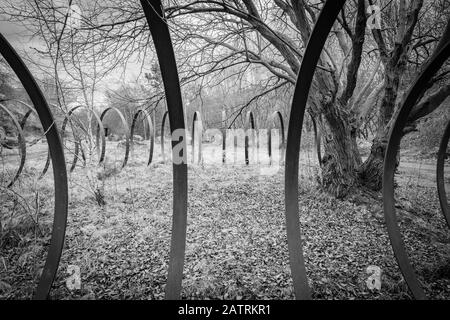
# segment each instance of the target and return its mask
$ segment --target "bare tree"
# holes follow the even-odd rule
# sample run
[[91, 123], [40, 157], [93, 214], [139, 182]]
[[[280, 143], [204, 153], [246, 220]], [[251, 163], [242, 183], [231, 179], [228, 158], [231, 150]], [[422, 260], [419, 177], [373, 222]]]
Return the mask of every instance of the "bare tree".
[[[318, 124], [324, 137], [325, 153], [323, 157], [323, 186], [337, 196], [345, 196], [353, 187], [363, 185], [375, 190], [381, 189], [382, 164], [389, 130], [405, 89], [429, 57], [444, 31], [450, 15], [450, 2], [446, 0], [380, 0], [376, 3], [381, 7], [381, 29], [367, 29], [367, 21], [370, 17], [369, 6], [375, 4], [373, 0], [349, 0], [341, 12], [324, 49], [315, 75], [308, 105], [309, 111]], [[166, 13], [174, 42], [182, 83], [185, 89], [189, 86], [200, 94], [219, 86], [226, 87], [242, 81], [245, 74], [261, 70], [254, 96], [247, 101], [236, 106], [236, 117], [266, 94], [283, 95], [292, 90], [303, 57], [303, 53], [324, 0], [252, 0], [190, 1], [172, 0], [165, 3]], [[77, 52], [107, 64], [110, 71], [136, 56], [145, 65], [151, 57], [152, 46], [143, 13], [138, 2], [130, 0], [83, 1], [83, 25], [76, 32], [89, 31], [90, 37], [70, 44]], [[450, 94], [449, 69], [447, 64], [428, 86], [428, 90], [415, 108], [405, 133], [414, 129], [416, 121], [435, 110]], [[36, 12], [36, 4], [29, 0], [19, 9], [17, 4], [8, 1], [10, 5], [3, 11], [13, 19], [42, 21], [42, 13]], [[357, 137], [369, 127], [374, 133], [370, 156], [363, 162], [358, 150]], [[62, 22], [56, 18], [53, 22], [56, 26]], [[56, 12], [61, 9], [53, 8], [49, 3], [49, 8]]]

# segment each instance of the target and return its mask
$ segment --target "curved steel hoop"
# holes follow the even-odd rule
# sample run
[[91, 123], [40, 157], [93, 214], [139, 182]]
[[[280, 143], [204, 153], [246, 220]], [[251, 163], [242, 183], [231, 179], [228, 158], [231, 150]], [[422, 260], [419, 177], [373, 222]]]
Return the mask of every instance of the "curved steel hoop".
[[450, 120], [447, 124], [444, 134], [441, 141], [437, 159], [436, 174], [438, 194], [441, 207], [443, 214], [449, 228], [450, 228], [450, 210], [447, 197], [445, 188], [444, 171], [445, 160], [448, 156], [447, 152], [447, 148], [450, 136]]
[[[163, 10], [160, 0], [141, 0], [141, 2], [152, 36], [158, 58], [164, 85], [168, 110], [171, 132], [173, 137], [175, 131], [182, 131], [181, 138], [181, 142], [172, 141], [173, 175], [173, 209], [172, 232], [170, 256], [168, 276], [165, 294], [166, 299], [180, 299], [186, 242], [187, 212], [187, 181], [186, 142], [185, 121], [180, 87], [174, 53], [167, 23], [164, 17]], [[180, 154], [175, 154], [175, 147], [180, 147], [177, 145], [181, 145], [182, 159], [181, 163], [175, 159], [180, 157]]]
[[300, 231], [299, 217], [298, 192], [298, 176], [300, 144], [304, 116], [309, 93], [315, 69], [326, 40], [336, 18], [346, 1], [347, 0], [328, 0], [324, 5], [309, 40], [302, 62], [297, 80], [290, 114], [288, 131], [286, 155], [285, 168], [285, 194], [286, 216], [286, 225], [291, 271], [293, 279], [295, 295], [297, 299], [310, 299], [310, 291], [306, 274]]
[[405, 125], [406, 125], [410, 113], [429, 81], [447, 59], [450, 55], [450, 41], [442, 45], [439, 45], [429, 62], [410, 88], [391, 129], [389, 140], [384, 161], [383, 184], [383, 195], [384, 213], [389, 236], [397, 262], [406, 281], [411, 291], [416, 299], [426, 299], [425, 294], [417, 278], [408, 258], [398, 224], [395, 213], [394, 184], [394, 177], [396, 166], [396, 158]]
[[150, 137], [149, 138], [150, 148], [149, 153], [149, 157], [147, 165], [150, 165], [152, 161], [153, 157], [154, 143], [154, 138], [155, 134], [154, 129], [153, 122], [150, 115], [147, 111], [146, 109], [138, 109], [135, 113], [133, 117], [130, 134], [131, 138], [131, 145], [133, 145], [134, 136], [134, 132], [137, 120], [141, 114], [145, 115], [145, 118], [147, 121], [149, 128]]
[[46, 135], [53, 165], [55, 197], [54, 219], [51, 240], [46, 260], [39, 283], [34, 296], [35, 299], [46, 299], [49, 293], [57, 271], [63, 247], [67, 220], [68, 200], [68, 191], [67, 176], [63, 148], [53, 117], [42, 93], [28, 69], [20, 58], [0, 32], [0, 53], [4, 58], [18, 77], [27, 92], [37, 111], [44, 131]]
[[0, 109], [4, 111], [12, 120], [18, 132], [18, 139], [20, 158], [20, 163], [14, 175], [5, 186], [8, 188], [12, 187], [19, 177], [24, 167], [26, 159], [26, 144], [23, 132], [22, 127], [15, 116], [7, 107], [0, 103]]
[[[66, 127], [71, 117], [75, 111], [81, 108], [85, 109], [93, 115], [97, 123], [99, 130], [98, 128], [99, 135], [97, 134], [97, 146], [99, 142], [99, 136], [100, 134], [101, 142], [101, 149], [99, 153], [100, 156], [98, 164], [101, 164], [104, 160], [106, 144], [104, 128], [102, 122], [100, 118], [96, 112], [82, 105], [77, 105], [79, 106], [72, 107], [68, 112], [63, 121], [61, 129], [62, 140], [66, 132], [65, 131]], [[79, 153], [80, 148], [84, 159], [84, 154], [81, 145], [81, 141], [80, 137], [75, 137], [75, 146], [74, 155], [70, 169], [70, 173], [75, 169], [78, 159]]]
[[164, 148], [165, 138], [164, 136], [165, 132], [165, 124], [167, 120], [169, 113], [167, 110], [163, 115], [161, 125], [161, 153], [164, 164], [166, 162], [165, 147]]
[[[37, 112], [33, 107], [26, 103], [20, 100], [14, 99], [9, 99], [5, 101], [12, 102], [16, 102], [22, 105], [28, 109], [28, 110], [21, 120], [20, 123], [22, 130], [23, 130], [29, 117], [32, 113], [39, 117]], [[48, 170], [50, 163], [50, 152], [48, 148], [46, 162], [42, 171], [39, 177], [39, 179], [43, 178], [43, 177], [46, 173]]]
[[198, 140], [198, 153], [197, 160], [199, 164], [201, 163], [202, 159], [202, 145], [203, 129], [203, 125], [201, 113], [199, 111], [195, 111], [193, 116], [192, 125], [192, 138], [191, 142], [192, 150], [192, 163], [195, 163], [195, 144], [196, 134], [195, 127], [197, 126], [200, 131], [197, 135], [198, 135], [199, 139]]
[[282, 156], [280, 160], [283, 160], [286, 140], [285, 135], [285, 127], [283, 117], [280, 111], [274, 111], [269, 117], [268, 144], [268, 153], [270, 161], [271, 164], [272, 162], [272, 137], [271, 126], [274, 125], [275, 121], [278, 119], [280, 125], [281, 135], [281, 141], [282, 143], [280, 147]]
[[[125, 152], [124, 159], [122, 163], [122, 168], [125, 167], [128, 161], [130, 149], [130, 132], [128, 124], [124, 116], [120, 110], [115, 107], [108, 107], [101, 113], [100, 118], [100, 122], [104, 123], [103, 122], [103, 120], [106, 115], [109, 111], [114, 111], [118, 114], [126, 133], [126, 139]], [[101, 159], [104, 159], [106, 150], [106, 141], [105, 142], [105, 146], [103, 149], [102, 147], [102, 152]], [[97, 127], [97, 142], [99, 139], [100, 127]], [[103, 139], [105, 136], [104, 127], [103, 129]]]
[[[246, 113], [246, 118], [245, 125], [247, 129], [249, 126], [252, 131], [251, 133], [252, 137], [252, 147], [254, 151], [255, 145], [255, 141], [257, 145], [256, 148], [258, 153], [259, 151], [259, 145], [258, 138], [256, 132], [256, 128], [257, 128], [255, 119], [254, 114], [251, 110]], [[247, 133], [245, 133], [245, 144], [244, 148], [245, 154], [245, 161], [246, 165], [249, 165], [250, 161], [249, 160], [249, 137]]]

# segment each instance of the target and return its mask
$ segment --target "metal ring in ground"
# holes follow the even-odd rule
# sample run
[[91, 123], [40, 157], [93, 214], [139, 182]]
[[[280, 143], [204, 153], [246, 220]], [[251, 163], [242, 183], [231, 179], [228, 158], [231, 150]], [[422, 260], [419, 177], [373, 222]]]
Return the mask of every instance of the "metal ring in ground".
[[[108, 107], [101, 113], [100, 118], [100, 120], [103, 124], [103, 120], [107, 113], [112, 110], [116, 112], [119, 116], [126, 133], [126, 137], [125, 154], [124, 159], [122, 163], [122, 168], [126, 166], [129, 157], [130, 145], [130, 132], [128, 124], [124, 116], [120, 110], [115, 107]], [[102, 153], [101, 158], [104, 159], [106, 150], [106, 140], [105, 142], [105, 148], [102, 148]], [[100, 129], [98, 126], [97, 131], [97, 142], [98, 140], [98, 136]], [[103, 130], [103, 136], [105, 136], [105, 132]]]
[[[97, 123], [100, 132], [101, 144], [101, 149], [99, 153], [100, 154], [99, 165], [104, 161], [104, 157], [105, 153], [106, 143], [103, 124], [100, 118], [96, 112], [87, 107], [82, 105], [77, 105], [79, 106], [72, 107], [68, 112], [63, 121], [61, 129], [61, 134], [64, 138], [65, 130], [70, 118], [75, 111], [81, 108], [85, 109], [93, 115]], [[75, 169], [78, 158], [79, 148], [81, 148], [81, 140], [79, 137], [75, 137], [75, 146], [74, 157], [71, 164], [70, 173]], [[96, 142], [98, 147], [99, 139], [98, 135], [96, 135], [97, 140]]]
[[440, 147], [438, 152], [436, 172], [437, 182], [437, 186], [439, 199], [442, 211], [446, 220], [448, 226], [450, 227], [450, 210], [447, 197], [445, 188], [444, 171], [445, 160], [447, 156], [447, 148], [450, 136], [450, 120], [447, 124], [444, 134], [440, 143]]
[[[284, 154], [285, 144], [286, 140], [285, 135], [285, 130], [283, 117], [280, 111], [274, 111], [270, 116], [268, 120], [269, 124], [268, 133], [268, 151], [270, 162], [271, 164], [272, 162], [272, 134], [271, 129], [274, 124], [277, 118], [280, 124], [281, 136], [282, 143], [280, 147], [282, 156], [283, 158]], [[279, 160], [283, 160], [282, 158]]]
[[167, 110], [163, 115], [161, 125], [161, 151], [162, 159], [164, 163], [166, 162], [165, 147], [164, 148], [165, 138], [164, 136], [165, 132], [165, 124], [167, 120], [169, 113]]
[[26, 159], [26, 144], [22, 128], [19, 122], [12, 112], [5, 106], [4, 105], [0, 103], [0, 109], [4, 111], [12, 120], [18, 132], [18, 142], [20, 157], [20, 162], [18, 167], [14, 175], [8, 182], [6, 185], [7, 189], [8, 188], [12, 187], [19, 177], [24, 167]]
[[[256, 123], [254, 115], [252, 111], [249, 111], [246, 113], [245, 130], [250, 126], [252, 137], [253, 144], [252, 146], [254, 149], [255, 145], [255, 141], [257, 144], [257, 153], [259, 150], [259, 144], [257, 135], [255, 129], [256, 131]], [[246, 165], [249, 165], [250, 161], [249, 160], [249, 137], [247, 133], [248, 132], [245, 132], [245, 143], [244, 147], [245, 155], [245, 161]]]
[[[173, 138], [175, 130], [178, 136], [181, 131], [182, 142], [177, 142], [172, 139], [173, 177], [173, 213], [171, 246], [167, 285], [166, 286], [165, 295], [166, 299], [180, 299], [186, 242], [187, 212], [187, 185], [186, 138], [185, 121], [180, 87], [174, 52], [166, 20], [164, 16], [160, 0], [140, 0], [144, 10], [153, 40], [158, 58], [165, 90], [172, 136]], [[174, 148], [179, 146], [177, 145], [181, 144], [182, 158], [184, 160], [179, 163], [178, 159], [180, 155], [175, 153]]]
[[286, 225], [288, 244], [291, 271], [293, 279], [295, 295], [297, 299], [310, 299], [310, 290], [307, 279], [302, 246], [299, 218], [298, 191], [298, 177], [300, 144], [304, 115], [311, 85], [316, 67], [323, 47], [336, 18], [346, 1], [344, 0], [328, 0], [324, 5], [310, 37], [301, 65], [297, 80], [290, 114], [288, 131], [286, 155], [285, 168], [285, 185]]
[[[138, 109], [135, 113], [133, 117], [131, 128], [130, 137], [131, 135], [131, 145], [133, 145], [134, 136], [134, 132], [137, 120], [141, 114], [145, 115], [149, 128], [150, 137], [149, 138], [150, 146], [149, 157], [147, 165], [150, 165], [152, 161], [153, 157], [154, 143], [154, 129], [153, 122], [150, 115], [147, 111], [146, 109]], [[145, 132], [145, 128], [144, 126], [144, 130]]]
[[[31, 114], [32, 113], [33, 113], [38, 117], [39, 117], [37, 111], [30, 105], [20, 100], [14, 99], [8, 99], [5, 101], [11, 102], [15, 102], [20, 104], [28, 109], [28, 110], [21, 120], [20, 123], [22, 130], [23, 130], [28, 119]], [[46, 162], [42, 171], [39, 177], [39, 179], [43, 178], [43, 177], [46, 173], [48, 170], [50, 163], [50, 151], [48, 148]]]
[[5, 59], [19, 79], [27, 92], [37, 111], [44, 131], [45, 132], [51, 156], [54, 176], [55, 202], [54, 219], [51, 239], [46, 260], [38, 286], [34, 295], [34, 299], [46, 299], [49, 293], [57, 271], [63, 247], [67, 222], [68, 200], [68, 192], [67, 175], [63, 147], [51, 112], [41, 91], [28, 69], [20, 58], [0, 32], [0, 53]]
[[202, 142], [203, 126], [201, 113], [199, 111], [195, 111], [193, 116], [192, 127], [192, 139], [191, 143], [192, 147], [192, 163], [195, 163], [195, 142], [196, 134], [195, 129], [196, 123], [198, 123], [197, 125], [201, 131], [200, 132], [198, 136], [199, 136], [198, 145], [198, 157], [197, 155], [198, 162], [200, 165], [202, 158]]
[[426, 87], [430, 80], [450, 55], [450, 41], [441, 46], [434, 53], [425, 68], [410, 87], [391, 130], [384, 161], [383, 184], [383, 195], [384, 213], [389, 236], [394, 252], [398, 264], [411, 292], [416, 299], [425, 299], [426, 297], [422, 287], [410, 263], [399, 228], [395, 213], [394, 184], [394, 177], [396, 166], [396, 158], [404, 128], [407, 123], [410, 112]]

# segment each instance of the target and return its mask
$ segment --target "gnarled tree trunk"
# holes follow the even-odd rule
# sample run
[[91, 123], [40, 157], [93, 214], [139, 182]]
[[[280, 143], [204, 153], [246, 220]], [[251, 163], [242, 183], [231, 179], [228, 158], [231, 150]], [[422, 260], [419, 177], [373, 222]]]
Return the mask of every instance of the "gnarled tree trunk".
[[359, 185], [358, 178], [358, 168], [361, 164], [361, 158], [357, 147], [356, 136], [356, 132], [352, 126], [351, 116], [342, 107], [328, 105], [324, 107], [323, 119], [320, 123], [323, 134], [325, 152], [322, 161], [322, 185], [324, 189], [339, 198], [347, 196], [351, 190]]
[[362, 164], [359, 169], [359, 175], [360, 183], [364, 186], [374, 191], [379, 191], [382, 187], [383, 165], [384, 158], [387, 145], [387, 137], [381, 136], [376, 136], [373, 140], [370, 153], [367, 159]]

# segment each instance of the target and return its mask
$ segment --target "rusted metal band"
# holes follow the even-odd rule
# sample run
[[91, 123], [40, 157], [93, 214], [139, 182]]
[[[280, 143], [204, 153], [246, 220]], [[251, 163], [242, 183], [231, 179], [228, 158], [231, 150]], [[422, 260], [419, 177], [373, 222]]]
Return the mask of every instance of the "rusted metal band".
[[7, 189], [8, 188], [12, 187], [19, 177], [24, 167], [26, 159], [26, 144], [22, 128], [19, 122], [15, 116], [7, 107], [0, 103], [0, 109], [1, 109], [12, 119], [13, 123], [17, 130], [18, 134], [18, 148], [20, 156], [20, 162], [18, 167], [14, 175], [8, 182], [6, 185]]
[[199, 111], [195, 111], [193, 116], [192, 127], [192, 138], [191, 142], [192, 150], [192, 163], [195, 163], [195, 157], [196, 159], [195, 152], [195, 142], [196, 134], [195, 129], [196, 123], [200, 130], [198, 142], [198, 149], [197, 160], [200, 165], [202, 158], [202, 142], [203, 126], [201, 113]]
[[68, 204], [68, 186], [63, 147], [51, 112], [41, 91], [28, 69], [20, 58], [0, 32], [0, 53], [5, 59], [19, 79], [27, 92], [37, 111], [44, 131], [45, 132], [51, 156], [54, 176], [55, 202], [55, 206], [53, 226], [51, 239], [46, 260], [38, 286], [34, 295], [34, 299], [47, 299], [58, 268], [64, 242], [67, 218]]
[[[138, 109], [135, 113], [133, 117], [130, 136], [131, 136], [131, 145], [133, 145], [134, 137], [134, 132], [137, 120], [142, 113], [147, 121], [149, 129], [149, 135], [150, 133], [149, 140], [150, 145], [149, 148], [149, 158], [147, 164], [148, 165], [150, 165], [152, 161], [153, 157], [154, 143], [154, 138], [155, 134], [154, 129], [153, 122], [150, 115], [147, 111], [146, 109]], [[145, 127], [144, 130], [145, 132]]]
[[165, 132], [165, 124], [167, 120], [169, 113], [167, 110], [163, 115], [162, 119], [161, 128], [161, 153], [164, 164], [166, 162], [165, 147], [164, 148], [165, 138], [164, 136]]
[[[122, 168], [125, 167], [128, 161], [130, 149], [130, 132], [128, 124], [124, 116], [120, 110], [118, 108], [114, 107], [108, 107], [101, 113], [100, 118], [100, 122], [104, 123], [103, 122], [103, 120], [106, 115], [109, 111], [115, 111], [119, 116], [126, 133], [125, 153], [123, 162], [122, 163]], [[102, 148], [102, 153], [101, 158], [104, 159], [106, 150], [106, 140], [105, 142], [105, 148]], [[100, 130], [99, 126], [98, 128], [97, 126], [97, 142], [99, 138], [98, 136], [100, 131]], [[103, 137], [105, 136], [104, 127], [103, 129]]]
[[422, 287], [416, 276], [407, 254], [405, 248], [398, 224], [395, 212], [394, 185], [394, 177], [396, 166], [396, 158], [404, 128], [407, 123], [409, 115], [424, 89], [430, 80], [450, 55], [450, 41], [440, 47], [441, 49], [435, 52], [420, 75], [416, 78], [409, 90], [391, 129], [387, 148], [384, 161], [383, 184], [383, 199], [385, 219], [391, 244], [393, 248], [396, 259], [404, 278], [407, 283], [409, 288], [416, 299], [427, 299]]
[[[99, 135], [101, 140], [101, 148], [99, 152], [99, 165], [104, 161], [104, 157], [105, 153], [106, 143], [103, 124], [100, 118], [96, 112], [85, 106], [81, 105], [76, 106], [71, 108], [68, 112], [63, 121], [61, 129], [62, 140], [65, 134], [65, 129], [71, 117], [75, 111], [81, 108], [85, 109], [93, 115], [97, 123], [99, 130], [100, 134], [96, 136], [97, 140], [96, 143], [98, 147], [99, 141]], [[79, 152], [80, 148], [82, 148], [81, 143], [81, 138], [77, 136], [74, 136], [75, 140], [75, 146], [74, 155], [70, 169], [71, 173], [75, 168], [78, 160]], [[81, 150], [83, 158], [85, 157], [83, 150]]]
[[[164, 85], [172, 137], [173, 186], [173, 208], [172, 235], [168, 276], [165, 294], [166, 299], [180, 299], [183, 272], [186, 241], [187, 213], [187, 181], [186, 142], [185, 121], [180, 86], [174, 53], [166, 20], [164, 16], [160, 0], [140, 0], [143, 7], [152, 36], [159, 62], [162, 77]], [[178, 134], [181, 129], [182, 142], [178, 142], [174, 141], [174, 131]], [[179, 147], [180, 144], [182, 154], [175, 154], [175, 147]], [[182, 162], [177, 161], [181, 156]]]
[[299, 216], [298, 172], [299, 168], [299, 158], [301, 135], [303, 125], [303, 121], [311, 85], [316, 67], [323, 47], [336, 18], [346, 1], [344, 0], [328, 0], [324, 5], [309, 40], [301, 65], [297, 80], [290, 114], [288, 131], [286, 155], [285, 170], [285, 187], [286, 225], [291, 271], [293, 279], [295, 295], [297, 299], [310, 299], [310, 291], [308, 283], [304, 261], [300, 229]]
[[438, 153], [437, 159], [436, 174], [438, 194], [441, 207], [442, 211], [447, 223], [447, 224], [450, 229], [450, 210], [446, 193], [445, 187], [444, 170], [445, 160], [448, 156], [447, 151], [448, 144], [450, 136], [450, 120], [447, 124], [444, 134], [440, 143], [440, 147]]

